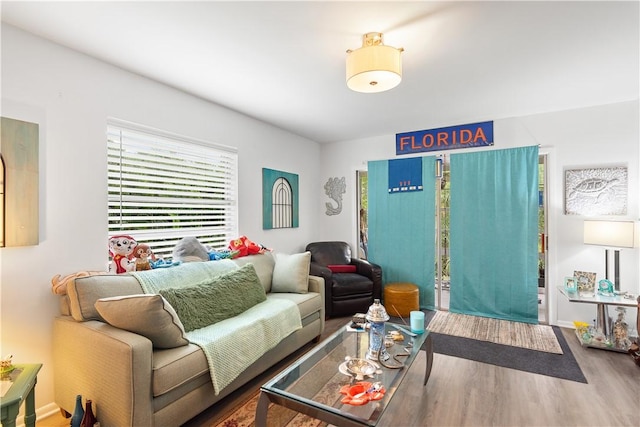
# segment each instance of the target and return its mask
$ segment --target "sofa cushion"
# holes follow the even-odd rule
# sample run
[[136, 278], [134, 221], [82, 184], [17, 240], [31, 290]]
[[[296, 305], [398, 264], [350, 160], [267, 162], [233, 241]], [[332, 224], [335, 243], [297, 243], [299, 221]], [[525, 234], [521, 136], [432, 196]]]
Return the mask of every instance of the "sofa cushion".
[[105, 321], [115, 327], [142, 335], [152, 341], [154, 348], [172, 348], [187, 345], [188, 341], [185, 336], [184, 328], [175, 311], [161, 295], [152, 295], [143, 294], [139, 295], [122, 296], [99, 299], [94, 306]]
[[190, 382], [199, 377], [204, 376], [206, 382], [211, 383], [211, 379], [207, 360], [201, 348], [195, 344], [188, 344], [190, 345], [178, 347], [171, 349], [162, 349], [154, 350], [153, 355], [153, 366], [152, 385], [154, 397], [160, 396], [185, 384]]
[[253, 264], [260, 281], [263, 286], [266, 293], [271, 292], [273, 269], [274, 271], [275, 261], [273, 254], [270, 252], [265, 252], [265, 253], [246, 256], [237, 258], [232, 260], [238, 267], [240, 267], [248, 263]]
[[285, 254], [275, 253], [275, 264], [273, 274], [271, 291], [278, 293], [282, 292], [303, 293], [308, 293], [308, 282], [310, 262], [311, 256], [310, 252], [295, 254]]
[[139, 294], [143, 293], [139, 283], [134, 277], [126, 274], [120, 275], [99, 275], [77, 278], [69, 283], [67, 287], [70, 311], [72, 316], [76, 321], [99, 320], [104, 320], [100, 315], [95, 307], [96, 300], [103, 298], [118, 296]]
[[272, 293], [268, 295], [268, 299], [282, 299], [292, 301], [297, 304], [300, 313], [301, 319], [305, 319], [306, 317], [318, 312], [319, 307], [324, 303], [320, 294], [315, 292], [309, 292], [305, 294], [291, 293]]
[[180, 288], [171, 288], [160, 290], [160, 294], [165, 297], [176, 311], [187, 332], [211, 325], [239, 314], [259, 303], [266, 300], [266, 295], [263, 287], [252, 264], [246, 264], [238, 269], [221, 275], [207, 281], [191, 286]]

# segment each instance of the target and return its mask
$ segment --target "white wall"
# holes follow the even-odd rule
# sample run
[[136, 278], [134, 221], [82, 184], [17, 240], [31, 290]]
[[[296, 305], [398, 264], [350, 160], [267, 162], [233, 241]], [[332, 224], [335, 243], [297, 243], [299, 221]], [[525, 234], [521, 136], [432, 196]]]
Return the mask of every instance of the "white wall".
[[[628, 169], [628, 210], [626, 216], [611, 219], [639, 219], [639, 166], [640, 162], [639, 133], [639, 103], [636, 101], [520, 117], [494, 119], [494, 149], [539, 145], [541, 153], [548, 154], [549, 193], [548, 208], [549, 243], [549, 264], [548, 268], [550, 324], [572, 327], [573, 320], [592, 321], [595, 317], [595, 307], [587, 304], [571, 304], [558, 294], [556, 287], [563, 284], [564, 276], [572, 276], [574, 270], [596, 272], [599, 279], [604, 277], [604, 249], [582, 244], [584, 217], [563, 215], [563, 200], [564, 170], [576, 168], [626, 165]], [[331, 177], [347, 177], [347, 190], [343, 212], [335, 216], [321, 215], [321, 228], [325, 230], [324, 238], [349, 241], [353, 247], [357, 247], [356, 175], [355, 170], [366, 170], [367, 161], [395, 158], [395, 134], [364, 139], [334, 143], [323, 147], [321, 186]], [[621, 289], [636, 294], [640, 293], [640, 275], [639, 248], [621, 251]], [[465, 123], [443, 123], [433, 125], [425, 122], [424, 130]], [[637, 311], [631, 307], [627, 314], [628, 324], [633, 324]], [[463, 152], [468, 150], [450, 150], [447, 154]], [[408, 130], [398, 129], [399, 134]], [[429, 156], [435, 153], [422, 153]]]
[[[15, 363], [40, 362], [44, 364], [38, 379], [36, 406], [41, 412], [54, 409], [51, 345], [74, 345], [51, 342], [52, 319], [58, 314], [57, 298], [51, 292], [50, 279], [57, 274], [63, 275], [84, 270], [105, 270], [107, 260], [107, 217], [106, 118], [115, 117], [198, 139], [234, 146], [239, 149], [239, 232], [279, 252], [291, 253], [301, 251], [308, 242], [316, 239], [318, 217], [319, 145], [271, 126], [72, 51], [3, 24], [2, 33], [2, 116], [38, 123], [40, 128], [40, 244], [36, 246], [0, 249], [1, 307], [0, 355], [13, 353]], [[262, 167], [299, 174], [300, 196], [300, 228], [262, 231]]]
[[[356, 219], [355, 170], [366, 169], [366, 161], [395, 158], [395, 135], [389, 135], [322, 146], [220, 107], [58, 46], [3, 24], [2, 30], [2, 116], [40, 123], [40, 245], [30, 247], [0, 249], [1, 309], [0, 356], [12, 352], [17, 362], [43, 362], [44, 366], [39, 377], [36, 404], [40, 413], [54, 409], [51, 351], [51, 322], [58, 312], [57, 299], [50, 291], [51, 276], [85, 270], [101, 270], [105, 268], [107, 252], [106, 169], [105, 119], [115, 117], [187, 136], [238, 147], [240, 170], [240, 233], [284, 253], [301, 251], [308, 241], [337, 239], [355, 243], [357, 226]], [[592, 307], [573, 305], [558, 298], [554, 288], [575, 270], [596, 271], [601, 278], [604, 272], [602, 249], [582, 245], [582, 218], [562, 215], [562, 187], [564, 170], [569, 167], [627, 164], [629, 168], [629, 195], [628, 218], [639, 219], [639, 192], [638, 173], [640, 160], [638, 126], [638, 101], [591, 108], [515, 118], [495, 118], [495, 148], [540, 144], [550, 159], [550, 253], [551, 321], [563, 324], [576, 320], [590, 321], [594, 316]], [[263, 167], [298, 173], [300, 180], [300, 227], [296, 229], [263, 231], [261, 223], [261, 171]], [[324, 215], [324, 203], [332, 201], [324, 195], [324, 185], [329, 177], [346, 177], [347, 186], [342, 213], [333, 217]], [[622, 288], [640, 293], [638, 249], [622, 252]], [[425, 124], [424, 129], [461, 123]]]

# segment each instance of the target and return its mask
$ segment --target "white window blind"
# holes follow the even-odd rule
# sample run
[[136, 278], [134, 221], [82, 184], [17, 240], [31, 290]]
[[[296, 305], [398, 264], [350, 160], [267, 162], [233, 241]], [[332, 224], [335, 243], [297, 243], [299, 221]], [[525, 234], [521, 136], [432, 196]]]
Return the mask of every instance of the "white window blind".
[[128, 233], [139, 242], [148, 244], [156, 255], [170, 255], [176, 243], [183, 237], [192, 236], [215, 249], [225, 249], [230, 240], [238, 236], [237, 217], [237, 149], [198, 141], [152, 129], [110, 119], [107, 128], [108, 174], [108, 204], [109, 236]]

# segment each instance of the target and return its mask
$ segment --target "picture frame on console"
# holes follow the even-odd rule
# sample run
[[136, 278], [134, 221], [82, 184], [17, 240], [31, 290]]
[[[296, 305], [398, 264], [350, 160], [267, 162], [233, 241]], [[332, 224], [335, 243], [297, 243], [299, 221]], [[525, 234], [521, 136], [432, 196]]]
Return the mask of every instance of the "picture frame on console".
[[577, 292], [577, 285], [576, 281], [574, 277], [565, 277], [564, 280], [564, 286], [566, 291], [570, 293], [574, 293]]
[[595, 291], [596, 279], [596, 273], [594, 272], [574, 271], [574, 278], [576, 283], [577, 289], [580, 295], [593, 295]]

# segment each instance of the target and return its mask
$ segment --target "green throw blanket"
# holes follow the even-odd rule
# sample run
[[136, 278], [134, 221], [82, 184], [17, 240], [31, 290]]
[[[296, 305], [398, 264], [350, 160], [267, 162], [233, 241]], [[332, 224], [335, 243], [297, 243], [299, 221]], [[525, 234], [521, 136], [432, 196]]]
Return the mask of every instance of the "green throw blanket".
[[254, 306], [239, 315], [207, 327], [188, 332], [186, 336], [189, 341], [201, 347], [207, 358], [214, 389], [216, 395], [247, 368], [261, 357], [264, 353], [273, 348], [283, 339], [295, 331], [302, 328], [300, 314], [296, 304], [291, 301], [275, 298], [271, 298], [267, 294], [267, 300]]
[[[275, 298], [271, 298], [267, 294], [267, 300], [257, 304], [238, 315], [186, 333], [187, 339], [202, 348], [207, 359], [214, 390], [216, 395], [246, 369], [268, 351], [273, 348], [283, 339], [295, 331], [302, 328], [300, 313], [296, 303], [291, 301]], [[237, 265], [229, 260], [188, 263], [175, 267], [130, 273], [137, 279], [145, 293], [158, 294], [162, 291], [173, 288], [184, 288], [208, 282], [214, 282], [213, 278], [239, 270]], [[234, 295], [236, 299], [242, 295]]]
[[198, 262], [184, 263], [178, 266], [130, 273], [137, 279], [145, 294], [158, 294], [160, 290], [171, 288], [178, 288], [204, 282], [227, 272], [237, 269], [238, 267], [235, 263], [229, 260], [219, 260], [208, 262]]

